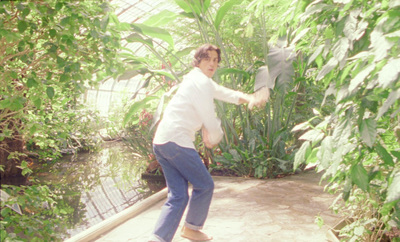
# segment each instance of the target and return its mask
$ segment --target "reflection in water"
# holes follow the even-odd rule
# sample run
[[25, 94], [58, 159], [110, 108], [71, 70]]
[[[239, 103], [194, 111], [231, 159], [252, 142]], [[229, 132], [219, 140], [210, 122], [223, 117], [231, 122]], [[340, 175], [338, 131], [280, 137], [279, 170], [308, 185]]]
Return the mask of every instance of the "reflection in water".
[[140, 179], [142, 173], [145, 169], [143, 162], [134, 157], [132, 152], [120, 142], [112, 142], [104, 145], [100, 152], [79, 154], [77, 157], [67, 156], [53, 166], [49, 171], [38, 174], [40, 181], [49, 183], [51, 187], [63, 195], [63, 201], [75, 210], [69, 221], [70, 226], [65, 237], [70, 237], [104, 220], [151, 195], [166, 186], [162, 183], [155, 188], [154, 184], [149, 185], [144, 181]]

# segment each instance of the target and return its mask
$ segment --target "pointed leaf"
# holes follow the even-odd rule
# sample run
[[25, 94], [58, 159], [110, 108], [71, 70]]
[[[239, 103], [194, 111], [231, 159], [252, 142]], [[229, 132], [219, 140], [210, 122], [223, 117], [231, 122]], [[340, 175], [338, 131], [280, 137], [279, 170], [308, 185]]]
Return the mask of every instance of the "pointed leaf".
[[365, 68], [356, 75], [355, 78], [352, 79], [349, 86], [349, 92], [351, 92], [359, 86], [365, 79], [375, 68], [375, 64], [373, 63]]
[[42, 101], [41, 98], [35, 98], [33, 101], [34, 104], [37, 109], [40, 109]]
[[394, 90], [389, 94], [388, 98], [385, 101], [381, 108], [380, 108], [378, 112], [377, 119], [379, 119], [383, 114], [387, 112], [387, 111], [396, 101], [400, 99], [400, 89], [396, 89], [398, 90]]
[[176, 13], [172, 12], [168, 10], [164, 10], [159, 13], [155, 15], [153, 15], [143, 23], [149, 26], [155, 27], [159, 27], [164, 25], [176, 19], [179, 15]]
[[331, 7], [327, 4], [322, 3], [318, 3], [316, 0], [317, 4], [311, 4], [307, 7], [305, 12], [299, 16], [300, 20], [303, 21], [307, 20], [312, 15], [316, 13], [322, 12], [323, 11]]
[[354, 9], [349, 16], [348, 14], [346, 21], [345, 20], [345, 25], [343, 31], [346, 37], [350, 40], [355, 40], [355, 34], [357, 26], [357, 15], [356, 17], [354, 13], [355, 11]]
[[19, 32], [19, 33], [23, 33], [27, 28], [28, 27], [28, 23], [25, 21], [18, 21], [17, 27]]
[[314, 52], [311, 56], [308, 61], [308, 65], [310, 65], [310, 63], [314, 61], [321, 53], [324, 48], [324, 45], [320, 45]]
[[378, 80], [379, 84], [382, 88], [386, 88], [392, 84], [397, 78], [400, 72], [400, 59], [390, 59], [388, 62], [382, 69], [379, 73]]
[[46, 92], [47, 96], [51, 99], [54, 97], [55, 93], [54, 88], [52, 87], [47, 87]]
[[27, 87], [30, 88], [38, 85], [38, 84], [35, 79], [31, 78], [30, 77], [27, 81]]
[[333, 47], [333, 55], [338, 62], [341, 62], [347, 55], [350, 44], [349, 45], [349, 40], [345, 37], [343, 37], [337, 42], [336, 43]]
[[312, 143], [316, 143], [318, 142], [322, 139], [324, 135], [320, 130], [312, 129], [305, 133], [300, 137], [298, 138], [301, 140], [306, 140], [314, 142]]
[[360, 164], [356, 164], [358, 165], [354, 165], [351, 169], [351, 178], [354, 183], [360, 188], [364, 191], [368, 191], [369, 189], [369, 181], [367, 172], [364, 167]]
[[362, 20], [358, 23], [356, 31], [354, 34], [354, 40], [360, 40], [362, 36], [364, 36], [365, 31], [368, 27], [368, 22], [367, 22], [363, 20]]
[[317, 157], [320, 163], [320, 168], [319, 166], [318, 171], [324, 170], [328, 168], [330, 166], [333, 154], [333, 137], [331, 136], [327, 136], [321, 143], [320, 149], [319, 150], [317, 154]]
[[291, 45], [293, 45], [305, 35], [310, 29], [311, 28], [306, 28], [299, 32], [293, 40], [292, 39]]
[[256, 91], [266, 86], [271, 89], [273, 89], [275, 84], [275, 82], [271, 80], [271, 78], [269, 72], [268, 66], [263, 66], [258, 69], [255, 79], [254, 90], [255, 91]]
[[371, 148], [374, 144], [376, 139], [377, 132], [376, 131], [376, 121], [373, 119], [363, 119], [361, 122], [359, 130], [360, 131], [362, 140], [367, 144], [367, 146]]
[[378, 143], [377, 144], [375, 148], [375, 149], [378, 154], [384, 162], [385, 164], [390, 166], [394, 166], [393, 158], [392, 157], [382, 145]]
[[339, 62], [338, 61], [335, 57], [332, 57], [328, 62], [321, 70], [318, 74], [316, 78], [317, 82], [318, 81], [324, 78], [326, 74], [327, 74], [335, 68]]
[[138, 113], [139, 109], [143, 108], [148, 102], [157, 98], [158, 97], [149, 96], [141, 100], [134, 103], [133, 104], [130, 108], [128, 112], [126, 113], [123, 122], [124, 127], [128, 122], [132, 121], [132, 117], [136, 114]]
[[309, 128], [310, 126], [309, 122], [307, 121], [308, 122], [304, 122], [296, 125], [291, 131], [294, 132], [301, 130], [304, 130]]
[[151, 39], [144, 39], [143, 37], [136, 33], [134, 33], [130, 35], [125, 39], [129, 42], [139, 42], [144, 44], [148, 46], [153, 48], [153, 44]]
[[162, 40], [166, 42], [172, 47], [174, 46], [174, 42], [172, 37], [169, 32], [164, 29], [163, 29], [156, 27], [148, 26], [144, 24], [139, 24], [135, 23], [131, 25], [134, 26], [140, 29], [141, 29], [142, 33], [150, 37], [157, 38]]
[[139, 74], [139, 73], [138, 69], [131, 69], [133, 70], [128, 70], [126, 71], [121, 75], [117, 77], [117, 81], [124, 80], [128, 80]]
[[305, 142], [304, 142], [300, 148], [296, 153], [295, 155], [295, 159], [293, 167], [294, 170], [298, 168], [300, 164], [304, 163], [306, 159], [306, 155], [307, 151], [310, 151], [310, 146], [311, 142], [307, 141]]
[[215, 28], [218, 30], [221, 23], [224, 17], [231, 8], [235, 5], [241, 2], [242, 1], [236, 0], [228, 0], [230, 1], [226, 2], [218, 9], [214, 23]]
[[294, 73], [293, 62], [296, 56], [292, 48], [286, 47], [272, 47], [268, 55], [268, 67], [272, 83], [275, 83], [276, 88], [282, 88], [285, 90], [288, 85], [288, 83], [292, 81]]
[[192, 11], [192, 10], [188, 3], [184, 0], [175, 0], [175, 1], [179, 7], [180, 7], [187, 13], [191, 13]]
[[389, 203], [393, 201], [398, 200], [400, 199], [400, 172], [398, 172], [394, 177], [391, 183], [388, 188], [387, 196], [385, 202], [385, 203]]
[[332, 136], [336, 146], [345, 145], [349, 144], [348, 143], [348, 140], [351, 134], [351, 127], [349, 119], [344, 119], [339, 125], [335, 126]]
[[222, 75], [233, 74], [239, 74], [243, 75], [248, 78], [249, 78], [249, 73], [248, 73], [245, 71], [240, 69], [232, 68], [221, 68], [217, 70], [217, 75], [222, 76]]
[[212, 0], [197, 1], [199, 0], [192, 1], [189, 3], [185, 0], [175, 0], [176, 3], [187, 13], [193, 13], [193, 9], [197, 15], [201, 15], [199, 14], [206, 12], [210, 5], [211, 1]]
[[150, 71], [159, 75], [165, 76], [168, 77], [173, 80], [175, 79], [174, 75], [171, 74], [171, 73], [161, 70], [150, 70]]

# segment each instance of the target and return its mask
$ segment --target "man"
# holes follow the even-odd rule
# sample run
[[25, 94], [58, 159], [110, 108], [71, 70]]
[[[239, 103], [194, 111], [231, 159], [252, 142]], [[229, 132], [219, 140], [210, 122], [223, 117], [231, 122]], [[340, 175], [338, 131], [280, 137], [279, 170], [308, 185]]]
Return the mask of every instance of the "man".
[[[193, 62], [194, 69], [187, 74], [177, 92], [167, 106], [162, 119], [158, 126], [153, 142], [153, 146], [156, 157], [162, 167], [168, 188], [168, 198], [162, 209], [161, 213], [154, 230], [151, 241], [169, 242], [173, 239], [187, 205], [189, 204], [181, 236], [196, 241], [205, 241], [213, 239], [201, 231], [206, 219], [214, 190], [214, 184], [211, 176], [202, 161], [194, 145], [195, 133], [202, 128], [203, 143], [209, 148], [213, 148], [221, 141], [223, 134], [219, 119], [215, 116], [214, 99], [236, 104], [249, 103], [253, 105], [260, 105], [253, 99], [253, 95], [249, 95], [220, 86], [211, 79], [218, 67], [221, 57], [220, 49], [214, 45], [206, 44], [197, 49]], [[189, 200], [188, 187], [189, 181], [193, 187], [192, 195]]]

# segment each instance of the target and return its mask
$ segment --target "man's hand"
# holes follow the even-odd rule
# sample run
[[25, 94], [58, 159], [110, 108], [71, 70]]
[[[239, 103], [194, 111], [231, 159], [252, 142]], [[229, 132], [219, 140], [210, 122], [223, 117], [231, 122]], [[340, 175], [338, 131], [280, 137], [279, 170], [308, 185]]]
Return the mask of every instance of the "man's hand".
[[203, 127], [202, 130], [202, 134], [203, 142], [207, 148], [211, 149], [218, 145], [219, 144], [214, 144], [210, 143], [209, 139], [209, 135], [207, 130]]
[[268, 87], [264, 87], [254, 92], [256, 93], [252, 94], [252, 97], [249, 103], [249, 109], [251, 109], [255, 106], [259, 108], [263, 106], [268, 102], [270, 94], [269, 89]]

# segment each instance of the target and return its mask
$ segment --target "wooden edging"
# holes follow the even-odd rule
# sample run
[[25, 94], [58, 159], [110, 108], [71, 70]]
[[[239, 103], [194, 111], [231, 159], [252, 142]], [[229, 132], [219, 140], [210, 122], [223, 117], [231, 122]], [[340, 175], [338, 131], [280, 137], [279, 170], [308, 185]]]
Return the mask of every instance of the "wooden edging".
[[165, 188], [158, 192], [126, 209], [99, 223], [76, 235], [64, 241], [67, 242], [82, 242], [91, 241], [110, 231], [111, 230], [124, 222], [138, 215], [148, 209], [155, 204], [160, 201], [167, 197], [167, 188]]

